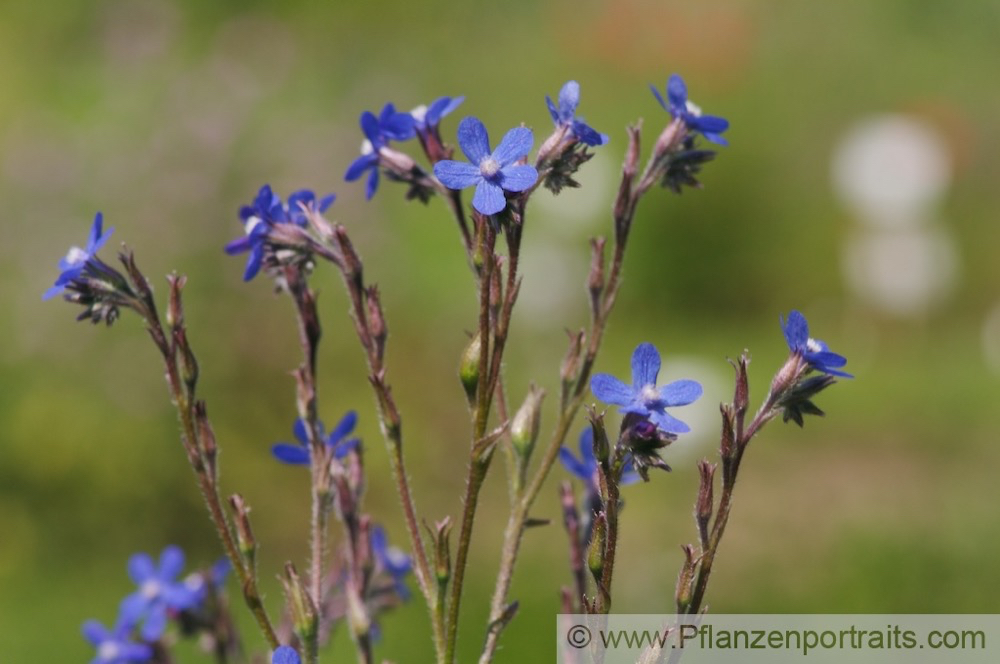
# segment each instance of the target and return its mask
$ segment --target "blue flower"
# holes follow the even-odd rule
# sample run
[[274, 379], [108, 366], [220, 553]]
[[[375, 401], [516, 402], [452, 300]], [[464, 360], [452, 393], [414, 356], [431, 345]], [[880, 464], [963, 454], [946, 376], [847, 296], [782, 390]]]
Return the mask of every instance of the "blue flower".
[[698, 399], [702, 393], [702, 386], [694, 380], [679, 380], [657, 389], [656, 382], [661, 362], [657, 349], [651, 343], [641, 343], [635, 350], [631, 358], [632, 376], [632, 385], [628, 386], [618, 379], [608, 374], [595, 374], [591, 380], [591, 390], [595, 397], [603, 402], [620, 406], [620, 412], [636, 414], [649, 419], [662, 431], [673, 434], [689, 432], [689, 426], [668, 414], [665, 408], [687, 405]]
[[666, 90], [669, 103], [665, 102], [658, 89], [651, 85], [651, 90], [662, 107], [666, 110], [676, 119], [680, 118], [690, 130], [700, 133], [709, 141], [722, 145], [728, 145], [728, 141], [720, 135], [729, 128], [729, 122], [723, 118], [715, 116], [703, 115], [700, 109], [688, 100], [686, 85], [680, 75], [674, 74], [668, 80]]
[[[349, 411], [345, 415], [327, 437], [322, 421], [318, 423], [320, 439], [332, 450], [334, 458], [341, 459], [361, 443], [357, 438], [345, 439], [353, 430], [356, 424], [357, 416], [356, 411]], [[309, 439], [305, 420], [298, 418], [293, 428], [293, 434], [300, 444], [278, 443], [272, 447], [272, 454], [279, 460], [285, 463], [297, 465], [308, 465], [310, 461]]]
[[129, 559], [128, 566], [129, 575], [139, 587], [137, 591], [125, 598], [121, 603], [120, 614], [122, 619], [132, 624], [143, 623], [140, 633], [144, 640], [153, 641], [159, 638], [165, 629], [169, 611], [179, 611], [195, 607], [202, 599], [203, 588], [193, 589], [184, 583], [175, 581], [184, 566], [184, 554], [178, 546], [166, 547], [160, 556], [159, 567], [155, 566], [150, 556], [144, 553], [135, 554]]
[[565, 126], [581, 142], [590, 146], [599, 146], [608, 143], [608, 136], [593, 129], [584, 122], [575, 117], [576, 109], [579, 103], [580, 95], [580, 85], [575, 81], [571, 80], [564, 84], [560, 91], [558, 98], [558, 109], [549, 96], [545, 96], [551, 117], [557, 127]]
[[103, 223], [103, 214], [99, 211], [95, 217], [89, 237], [85, 248], [73, 246], [63, 259], [59, 261], [60, 274], [53, 286], [48, 289], [43, 295], [43, 300], [47, 300], [63, 292], [66, 286], [81, 277], [88, 265], [94, 266], [97, 251], [104, 246], [114, 229], [109, 229], [106, 233], [102, 231]]
[[91, 660], [91, 664], [124, 664], [149, 661], [153, 655], [153, 648], [149, 645], [132, 641], [129, 636], [134, 626], [125, 620], [119, 619], [111, 630], [96, 620], [90, 620], [84, 623], [82, 630], [83, 635], [97, 650], [95, 657]]
[[403, 141], [415, 136], [416, 128], [414, 117], [408, 113], [397, 112], [393, 104], [389, 103], [385, 105], [379, 117], [368, 111], [363, 112], [360, 118], [360, 125], [366, 139], [362, 146], [362, 155], [353, 161], [345, 173], [345, 181], [354, 181], [361, 177], [365, 171], [370, 171], [366, 188], [366, 198], [370, 200], [377, 189], [379, 178], [379, 151], [388, 144], [389, 140]]
[[441, 119], [457, 109], [464, 102], [464, 96], [452, 97], [443, 96], [437, 99], [427, 106], [420, 106], [411, 111], [411, 116], [413, 117], [415, 130], [418, 135], [425, 135], [436, 128], [439, 124]]
[[[593, 429], [588, 426], [581, 433], [579, 437], [579, 443], [580, 459], [576, 457], [569, 448], [562, 446], [559, 451], [559, 458], [564, 467], [572, 474], [584, 481], [590, 491], [597, 491], [596, 476], [598, 464], [593, 451]], [[624, 485], [635, 483], [640, 479], [638, 473], [634, 470], [631, 459], [627, 459], [619, 484]]]
[[800, 355], [811, 368], [830, 375], [853, 378], [852, 375], [838, 370], [847, 364], [846, 358], [830, 351], [826, 343], [809, 337], [808, 324], [803, 314], [796, 310], [792, 310], [789, 314], [787, 322], [782, 320], [781, 324], [788, 347], [792, 353]]
[[301, 661], [298, 652], [290, 646], [282, 645], [275, 649], [272, 655], [271, 664], [300, 664]]
[[400, 598], [405, 601], [409, 599], [411, 593], [405, 583], [405, 579], [412, 569], [412, 558], [397, 548], [389, 546], [385, 530], [380, 526], [376, 525], [371, 529], [370, 538], [372, 551], [376, 561], [383, 570], [392, 577], [396, 591]]
[[256, 197], [251, 205], [241, 207], [239, 214], [245, 230], [245, 236], [228, 243], [224, 248], [227, 254], [234, 255], [250, 251], [244, 275], [244, 282], [253, 279], [259, 271], [265, 258], [271, 231], [277, 224], [294, 224], [303, 228], [308, 224], [302, 206], [323, 212], [335, 201], [335, 195], [330, 194], [317, 201], [315, 195], [311, 190], [305, 189], [294, 192], [289, 198], [287, 206], [276, 193], [266, 183], [260, 189]]
[[434, 175], [447, 187], [454, 190], [462, 189], [475, 185], [476, 189], [472, 203], [473, 207], [485, 216], [495, 214], [507, 207], [504, 192], [522, 192], [532, 187], [538, 179], [538, 173], [533, 166], [516, 163], [531, 151], [533, 143], [533, 132], [529, 129], [521, 127], [509, 130], [495, 151], [490, 151], [488, 134], [482, 122], [477, 118], [469, 116], [462, 120], [457, 131], [459, 145], [471, 164], [445, 159], [434, 164]]

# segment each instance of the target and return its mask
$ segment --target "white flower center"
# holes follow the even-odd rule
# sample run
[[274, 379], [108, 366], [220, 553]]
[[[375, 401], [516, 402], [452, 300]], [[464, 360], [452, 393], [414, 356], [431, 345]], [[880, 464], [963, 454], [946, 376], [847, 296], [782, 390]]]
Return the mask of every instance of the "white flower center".
[[481, 173], [485, 178], [491, 178], [496, 175], [500, 168], [499, 162], [491, 156], [487, 156], [481, 161], [479, 165]]
[[805, 347], [808, 352], [815, 353], [822, 351], [822, 347], [819, 342], [812, 338], [808, 338], [805, 344]]
[[696, 117], [700, 117], [702, 115], [702, 111], [700, 107], [689, 100], [687, 100], [686, 103], [687, 112]]
[[120, 654], [120, 649], [117, 643], [113, 641], [103, 641], [99, 646], [97, 652], [98, 659], [102, 661], [112, 662], [118, 659]]
[[79, 247], [73, 246], [69, 250], [65, 257], [65, 261], [70, 264], [74, 264], [74, 265], [85, 262], [89, 257], [86, 251]]
[[256, 227], [262, 223], [263, 223], [261, 218], [257, 216], [251, 216], [245, 223], [245, 233], [249, 236]]
[[156, 579], [150, 579], [142, 584], [140, 591], [143, 596], [148, 599], [152, 599], [158, 597], [161, 592], [161, 584]]
[[640, 390], [639, 397], [642, 402], [647, 403], [659, 400], [660, 396], [655, 384], [647, 384]]
[[370, 140], [366, 139], [362, 142], [360, 151], [362, 155], [367, 155], [373, 153], [374, 149], [372, 144]]
[[414, 118], [415, 122], [419, 125], [423, 124], [426, 117], [427, 110], [428, 110], [426, 105], [419, 105], [410, 112], [410, 115]]

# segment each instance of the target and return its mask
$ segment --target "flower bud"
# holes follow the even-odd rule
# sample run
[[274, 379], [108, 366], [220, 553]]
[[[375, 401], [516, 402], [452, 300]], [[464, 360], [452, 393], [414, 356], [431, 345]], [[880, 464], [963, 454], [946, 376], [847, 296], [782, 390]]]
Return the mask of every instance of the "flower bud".
[[295, 632], [301, 641], [305, 643], [311, 643], [316, 636], [318, 625], [317, 612], [313, 601], [299, 576], [295, 567], [292, 563], [286, 563], [285, 574], [281, 579], [285, 592], [287, 605]]
[[692, 599], [696, 568], [695, 551], [693, 545], [683, 545], [682, 548], [685, 556], [685, 560], [679, 573], [675, 593], [678, 614], [685, 614], [690, 604]]
[[251, 526], [249, 518], [249, 508], [240, 494], [234, 494], [230, 497], [229, 502], [235, 516], [234, 520], [237, 539], [237, 546], [247, 568], [253, 569], [257, 544]]
[[709, 537], [708, 525], [713, 513], [714, 506], [713, 497], [714, 473], [716, 469], [716, 464], [712, 464], [706, 459], [702, 459], [698, 464], [700, 476], [700, 484], [695, 509], [695, 516], [700, 536], [702, 549], [707, 549]]
[[522, 405], [515, 415], [511, 425], [511, 439], [515, 450], [524, 463], [529, 459], [539, 433], [541, 413], [541, 404], [546, 392], [532, 384]]
[[479, 380], [480, 364], [482, 349], [482, 343], [481, 334], [477, 332], [468, 345], [463, 353], [459, 369], [459, 376], [465, 391], [470, 406], [475, 403]]
[[593, 522], [590, 541], [587, 554], [587, 561], [588, 567], [599, 586], [603, 573], [607, 535], [607, 518], [605, 512], [600, 512], [594, 517]]

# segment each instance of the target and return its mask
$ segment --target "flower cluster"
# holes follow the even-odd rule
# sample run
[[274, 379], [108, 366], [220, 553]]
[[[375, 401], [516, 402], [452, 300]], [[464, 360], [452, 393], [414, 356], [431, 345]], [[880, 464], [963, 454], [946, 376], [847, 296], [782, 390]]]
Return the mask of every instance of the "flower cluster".
[[[352, 450], [356, 449], [360, 444], [360, 440], [356, 438], [347, 438], [351, 433], [356, 425], [357, 415], [355, 411], [349, 411], [329, 434], [325, 434], [325, 428], [322, 422], [318, 423], [318, 434], [321, 441], [327, 445], [334, 459], [342, 459]], [[272, 453], [276, 459], [288, 464], [299, 465], [308, 465], [310, 461], [309, 439], [306, 420], [298, 418], [293, 427], [293, 434], [300, 444], [277, 443], [272, 446]]]
[[207, 609], [212, 598], [222, 590], [229, 562], [222, 561], [209, 570], [196, 572], [183, 579], [178, 579], [184, 568], [184, 554], [179, 547], [169, 546], [163, 550], [157, 563], [146, 553], [136, 553], [128, 560], [128, 573], [138, 588], [121, 602], [117, 618], [111, 630], [93, 619], [85, 622], [82, 629], [84, 637], [96, 648], [95, 664], [122, 664], [148, 661], [153, 657], [155, 645], [161, 641], [171, 619], [208, 630], [218, 621], [212, 616], [202, 616], [196, 620], [196, 614]]
[[335, 200], [335, 195], [329, 194], [318, 200], [311, 190], [305, 189], [294, 192], [289, 198], [287, 204], [266, 184], [261, 187], [252, 203], [240, 209], [239, 216], [244, 226], [245, 236], [228, 243], [225, 247], [226, 253], [232, 255], [250, 252], [244, 274], [245, 282], [253, 279], [262, 267], [271, 268], [294, 261], [308, 260], [309, 254], [301, 236], [280, 234], [280, 230], [288, 230], [307, 227], [307, 211], [325, 212]]

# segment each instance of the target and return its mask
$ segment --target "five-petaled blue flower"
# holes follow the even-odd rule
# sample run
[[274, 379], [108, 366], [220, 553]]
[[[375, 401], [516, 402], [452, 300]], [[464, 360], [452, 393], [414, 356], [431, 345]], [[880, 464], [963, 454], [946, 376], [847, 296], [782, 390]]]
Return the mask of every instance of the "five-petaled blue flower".
[[[322, 422], [317, 423], [320, 438], [332, 451], [334, 458], [341, 459], [361, 443], [357, 438], [346, 439], [356, 426], [357, 416], [356, 411], [348, 411], [332, 431], [327, 436]], [[310, 461], [309, 441], [307, 427], [305, 420], [298, 418], [293, 428], [293, 434], [300, 444], [278, 443], [272, 447], [272, 454], [279, 460], [288, 464], [303, 465], [308, 465]]]
[[[589, 491], [594, 492], [598, 491], [596, 476], [598, 465], [593, 449], [593, 429], [588, 426], [581, 433], [579, 437], [579, 443], [580, 459], [576, 457], [568, 447], [562, 446], [559, 451], [559, 458], [564, 467], [571, 473], [585, 482]], [[632, 462], [629, 458], [625, 464], [619, 484], [624, 485], [635, 483], [640, 479], [638, 473], [634, 470]]]
[[300, 664], [301, 662], [298, 652], [290, 646], [282, 645], [275, 649], [272, 655], [271, 664]]
[[560, 91], [558, 98], [558, 108], [550, 97], [546, 96], [546, 101], [551, 117], [557, 127], [566, 126], [573, 135], [581, 142], [589, 146], [599, 146], [608, 143], [608, 136], [593, 129], [583, 121], [576, 118], [575, 114], [580, 98], [580, 87], [578, 82], [571, 80], [564, 84]]
[[396, 591], [400, 598], [405, 601], [409, 599], [411, 593], [405, 583], [405, 579], [412, 569], [412, 558], [397, 548], [389, 546], [385, 531], [381, 526], [375, 525], [371, 530], [370, 536], [372, 552], [378, 565], [388, 574], [392, 577]]
[[659, 352], [651, 343], [641, 343], [635, 350], [631, 358], [632, 378], [631, 387], [609, 374], [595, 374], [591, 380], [591, 392], [603, 402], [620, 406], [620, 412], [637, 414], [650, 420], [663, 432], [675, 434], [691, 431], [688, 425], [668, 414], [665, 409], [669, 407], [688, 405], [698, 399], [702, 393], [702, 386], [694, 380], [679, 380], [657, 389], [656, 382], [661, 363]]
[[666, 88], [668, 103], [661, 95], [658, 89], [651, 84], [650, 88], [661, 106], [675, 118], [680, 118], [690, 130], [700, 133], [709, 141], [722, 145], [728, 145], [728, 141], [720, 135], [729, 128], [729, 122], [723, 118], [715, 116], [703, 115], [700, 109], [688, 100], [686, 85], [680, 75], [674, 74], [669, 78]]
[[534, 185], [538, 178], [537, 170], [533, 166], [516, 163], [531, 151], [533, 144], [533, 132], [529, 129], [521, 127], [512, 129], [506, 133], [496, 150], [491, 152], [486, 128], [479, 119], [471, 116], [462, 120], [457, 130], [458, 142], [463, 152], [471, 163], [443, 159], [434, 165], [434, 175], [447, 187], [454, 190], [462, 189], [475, 185], [476, 189], [472, 202], [473, 207], [483, 215], [497, 214], [507, 206], [504, 191], [518, 193], [526, 190]]
[[411, 116], [413, 117], [415, 130], [418, 134], [423, 135], [437, 127], [440, 123], [441, 119], [457, 109], [464, 102], [464, 96], [452, 97], [443, 96], [437, 99], [427, 106], [420, 106], [411, 111]]
[[361, 177], [365, 171], [370, 171], [366, 187], [366, 197], [370, 200], [377, 189], [379, 178], [379, 151], [388, 144], [389, 140], [401, 141], [410, 139], [415, 135], [416, 127], [414, 118], [410, 113], [397, 112], [393, 104], [387, 103], [378, 117], [369, 111], [364, 111], [360, 117], [360, 126], [367, 140], [362, 145], [362, 155], [352, 162], [345, 173], [345, 181], [353, 181]]
[[151, 645], [133, 642], [129, 636], [134, 626], [127, 621], [119, 619], [111, 630], [96, 620], [90, 620], [84, 623], [82, 630], [84, 636], [96, 649], [96, 656], [91, 660], [91, 664], [127, 664], [150, 661], [154, 653]]
[[43, 295], [43, 300], [47, 300], [63, 292], [66, 286], [81, 276], [88, 264], [95, 260], [96, 253], [107, 241], [114, 229], [109, 229], [106, 233], [102, 231], [103, 223], [103, 214], [99, 211], [95, 217], [86, 247], [82, 248], [75, 246], [71, 247], [66, 256], [59, 261], [60, 274], [53, 286], [48, 289]]
[[260, 189], [252, 204], [241, 208], [239, 214], [245, 230], [245, 236], [228, 243], [224, 249], [229, 256], [250, 251], [244, 275], [244, 282], [254, 278], [262, 266], [270, 233], [275, 225], [292, 223], [304, 228], [308, 223], [302, 206], [324, 212], [335, 200], [335, 195], [329, 194], [317, 202], [314, 192], [307, 189], [299, 190], [290, 195], [287, 206], [278, 195], [274, 193], [269, 185], [265, 184]]
[[129, 575], [140, 588], [122, 601], [120, 609], [120, 618], [134, 625], [142, 622], [141, 637], [147, 641], [154, 641], [161, 636], [166, 626], [169, 611], [179, 611], [193, 608], [201, 601], [204, 588], [193, 588], [182, 582], [174, 581], [184, 567], [184, 555], [179, 547], [169, 546], [161, 553], [159, 565], [155, 566], [150, 555], [143, 553], [135, 554], [130, 557], [128, 564]]
[[809, 337], [808, 324], [803, 314], [796, 310], [792, 310], [789, 314], [787, 321], [780, 321], [786, 341], [791, 352], [799, 354], [811, 368], [827, 374], [850, 378], [854, 378], [851, 374], [838, 370], [847, 364], [846, 358], [831, 351], [825, 342]]

